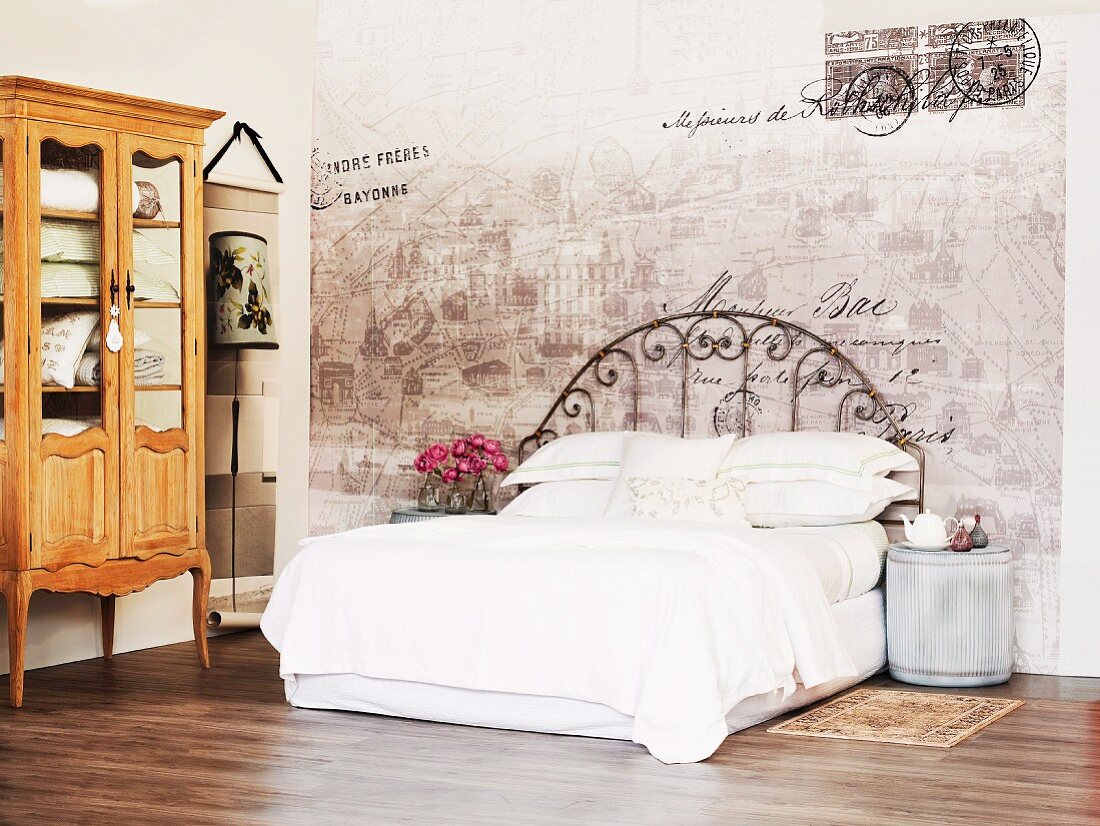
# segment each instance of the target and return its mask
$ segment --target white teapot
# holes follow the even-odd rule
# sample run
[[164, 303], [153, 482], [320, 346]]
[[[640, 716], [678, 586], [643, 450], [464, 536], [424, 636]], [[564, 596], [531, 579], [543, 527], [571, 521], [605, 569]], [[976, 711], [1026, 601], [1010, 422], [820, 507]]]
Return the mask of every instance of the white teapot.
[[[958, 530], [959, 524], [958, 520], [953, 517], [943, 519], [927, 510], [915, 517], [912, 523], [902, 514], [905, 536], [908, 542], [916, 548], [930, 550], [947, 548], [950, 536]], [[948, 527], [949, 522], [954, 523], [954, 527]]]

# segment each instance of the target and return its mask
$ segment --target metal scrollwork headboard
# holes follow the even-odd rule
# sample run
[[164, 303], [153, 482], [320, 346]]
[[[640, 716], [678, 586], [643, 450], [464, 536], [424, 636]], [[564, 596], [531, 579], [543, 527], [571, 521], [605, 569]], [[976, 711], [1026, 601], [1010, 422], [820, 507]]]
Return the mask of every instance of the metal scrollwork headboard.
[[[789, 431], [804, 429], [802, 419], [813, 394], [817, 424], [830, 419], [834, 431], [863, 429], [914, 455], [918, 466], [917, 500], [895, 504], [924, 509], [925, 452], [901, 427], [893, 409], [862, 371], [838, 347], [812, 331], [786, 320], [750, 312], [716, 310], [681, 313], [659, 318], [621, 334], [597, 350], [570, 379], [533, 433], [519, 441], [518, 460], [560, 435], [554, 425], [558, 415], [587, 424], [586, 430], [638, 429], [644, 418], [641, 367], [651, 366], [678, 385], [679, 434], [686, 437], [694, 385], [704, 367], [718, 370], [702, 381], [702, 387], [722, 396], [710, 418], [715, 432], [736, 432], [747, 436], [766, 399], [789, 407], [789, 417], [777, 416], [777, 421], [789, 423]], [[614, 428], [598, 428], [597, 394], [621, 389], [625, 375], [630, 378], [628, 403], [630, 408]], [[677, 399], [661, 398], [666, 407]], [[780, 389], [768, 399], [767, 390]], [[760, 369], [777, 371], [761, 376]]]

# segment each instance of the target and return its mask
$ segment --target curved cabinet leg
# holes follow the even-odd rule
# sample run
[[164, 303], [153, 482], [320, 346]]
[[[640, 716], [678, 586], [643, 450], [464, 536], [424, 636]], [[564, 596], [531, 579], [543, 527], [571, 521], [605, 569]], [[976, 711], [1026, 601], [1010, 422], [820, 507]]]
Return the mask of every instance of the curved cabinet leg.
[[200, 558], [199, 565], [189, 569], [193, 579], [194, 588], [193, 593], [193, 624], [196, 647], [199, 659], [203, 668], [210, 668], [210, 663], [206, 633], [206, 620], [211, 574], [211, 565], [208, 553], [205, 549], [200, 549]]
[[115, 615], [115, 603], [116, 597], [112, 595], [100, 596], [103, 654], [104, 658], [110, 660], [113, 654], [114, 625]]
[[25, 572], [11, 572], [3, 582], [3, 592], [6, 600], [9, 644], [9, 691], [10, 705], [14, 708], [21, 707], [23, 699], [24, 669], [24, 660], [29, 602], [32, 591], [30, 576]]

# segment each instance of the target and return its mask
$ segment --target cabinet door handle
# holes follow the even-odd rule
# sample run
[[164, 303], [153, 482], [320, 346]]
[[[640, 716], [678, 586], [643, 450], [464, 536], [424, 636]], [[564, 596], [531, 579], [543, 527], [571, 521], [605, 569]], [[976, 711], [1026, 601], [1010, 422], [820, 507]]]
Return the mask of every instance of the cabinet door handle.
[[132, 297], [136, 288], [132, 285], [130, 272], [128, 269], [127, 274], [126, 294], [127, 292], [127, 304], [128, 310], [132, 308]]
[[117, 297], [119, 290], [115, 275], [115, 272], [112, 268], [111, 273], [110, 292], [111, 304], [117, 304]]

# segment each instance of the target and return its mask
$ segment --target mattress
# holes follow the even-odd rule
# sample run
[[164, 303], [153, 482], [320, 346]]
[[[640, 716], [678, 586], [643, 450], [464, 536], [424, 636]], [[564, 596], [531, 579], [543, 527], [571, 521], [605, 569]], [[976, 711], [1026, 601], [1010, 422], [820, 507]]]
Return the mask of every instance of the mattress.
[[[423, 683], [372, 678], [353, 674], [304, 674], [285, 679], [286, 698], [292, 705], [303, 708], [353, 711], [474, 726], [625, 740], [632, 740], [633, 719], [605, 705], [565, 698], [466, 689]], [[748, 697], [733, 707], [725, 716], [730, 734], [825, 698], [865, 680], [886, 666], [885, 603], [883, 588], [875, 588], [862, 595], [833, 604], [829, 609], [839, 628], [842, 641], [858, 672], [856, 676], [824, 683], [807, 690], [798, 680], [796, 690], [785, 698], [780, 691]]]

